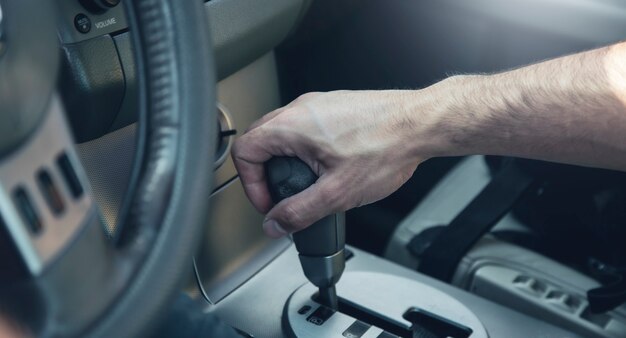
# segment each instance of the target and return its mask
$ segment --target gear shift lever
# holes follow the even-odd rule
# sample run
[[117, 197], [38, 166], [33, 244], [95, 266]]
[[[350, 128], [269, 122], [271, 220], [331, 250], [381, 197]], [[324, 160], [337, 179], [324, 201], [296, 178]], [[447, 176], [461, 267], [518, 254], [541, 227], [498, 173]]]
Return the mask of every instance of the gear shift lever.
[[[338, 213], [324, 217], [307, 228], [292, 234], [304, 273], [311, 283], [319, 288], [319, 302], [331, 308], [336, 310], [338, 303], [335, 286], [342, 274], [345, 266], [344, 248], [345, 244], [345, 225], [343, 213]], [[269, 192], [275, 204], [304, 190], [314, 183], [318, 178], [306, 164], [297, 158], [293, 157], [274, 157], [265, 163]]]

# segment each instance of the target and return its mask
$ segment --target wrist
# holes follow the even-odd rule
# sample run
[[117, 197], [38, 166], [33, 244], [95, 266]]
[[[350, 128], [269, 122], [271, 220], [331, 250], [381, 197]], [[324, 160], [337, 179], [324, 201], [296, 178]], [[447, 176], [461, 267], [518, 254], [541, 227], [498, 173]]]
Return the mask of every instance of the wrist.
[[486, 76], [482, 75], [457, 75], [448, 78], [432, 86], [438, 105], [436, 111], [438, 118], [436, 128], [440, 138], [440, 145], [439, 150], [443, 156], [462, 156], [480, 153], [479, 145], [484, 138], [484, 130], [490, 130], [485, 126], [489, 122], [486, 102], [481, 102], [486, 90], [484, 84]]
[[480, 75], [457, 75], [445, 79], [426, 88], [412, 91], [412, 94], [405, 99], [403, 111], [412, 122], [413, 130], [409, 139], [413, 147], [413, 153], [424, 160], [432, 157], [453, 156], [459, 156], [480, 153], [479, 146], [482, 132], [488, 120], [482, 106], [475, 101], [484, 76]]

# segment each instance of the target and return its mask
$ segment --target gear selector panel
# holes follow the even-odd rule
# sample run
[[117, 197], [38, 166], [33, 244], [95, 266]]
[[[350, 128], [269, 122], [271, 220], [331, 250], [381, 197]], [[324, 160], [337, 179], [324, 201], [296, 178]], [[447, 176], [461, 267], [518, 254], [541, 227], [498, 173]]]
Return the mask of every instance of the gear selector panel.
[[[337, 285], [337, 291], [340, 296], [338, 310], [335, 311], [316, 302], [315, 288], [309, 284], [304, 285], [293, 293], [286, 305], [284, 319], [292, 337], [329, 337], [368, 338], [413, 337], [436, 338], [445, 337], [462, 338], [487, 338], [488, 336], [481, 322], [467, 307], [449, 295], [427, 285], [401, 277], [379, 273], [361, 272], [350, 272], [345, 274]], [[304, 308], [313, 310], [300, 311]]]

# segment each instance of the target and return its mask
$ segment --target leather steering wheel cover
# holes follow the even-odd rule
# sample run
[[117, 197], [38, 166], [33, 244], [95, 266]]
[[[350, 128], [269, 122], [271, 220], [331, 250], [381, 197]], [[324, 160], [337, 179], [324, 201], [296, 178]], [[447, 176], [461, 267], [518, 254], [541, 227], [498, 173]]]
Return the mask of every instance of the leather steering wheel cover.
[[148, 252], [127, 288], [89, 332], [90, 337], [138, 337], [154, 324], [181, 286], [180, 281], [190, 270], [192, 257], [208, 215], [208, 202], [211, 190], [213, 155], [210, 150], [214, 148], [215, 136], [215, 77], [205, 9], [202, 1], [156, 0], [124, 0], [134, 47], [140, 93], [140, 116], [137, 159], [133, 180], [129, 192], [130, 199], [126, 202], [130, 207], [123, 239], [128, 254]]

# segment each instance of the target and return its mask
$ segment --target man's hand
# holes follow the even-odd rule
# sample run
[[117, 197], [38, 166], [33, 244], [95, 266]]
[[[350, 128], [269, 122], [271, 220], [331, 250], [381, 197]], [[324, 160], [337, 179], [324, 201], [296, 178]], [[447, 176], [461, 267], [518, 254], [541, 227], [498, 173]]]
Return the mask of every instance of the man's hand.
[[[412, 113], [402, 102], [421, 103], [416, 91], [337, 91], [337, 92], [305, 94], [288, 105], [268, 114], [254, 124], [234, 144], [232, 155], [246, 193], [256, 208], [267, 215], [263, 226], [268, 236], [277, 237], [302, 229], [329, 214], [346, 210], [382, 199], [394, 191], [410, 178], [419, 163], [429, 156], [431, 139], [418, 140], [413, 137], [418, 129], [426, 136], [431, 124], [427, 108], [421, 118]], [[316, 183], [306, 190], [273, 206], [267, 188], [263, 164], [273, 156], [295, 156], [306, 162], [320, 178]]]
[[[490, 75], [454, 76], [425, 89], [410, 91], [346, 91], [306, 94], [288, 105], [270, 113], [257, 122], [235, 142], [232, 154], [246, 193], [256, 208], [267, 215], [264, 227], [268, 234], [275, 237], [304, 228], [324, 216], [376, 201], [392, 193], [410, 177], [419, 163], [429, 157], [480, 154], [515, 156], [626, 171], [626, 42], [608, 47], [555, 59], [503, 73]], [[272, 206], [266, 185], [263, 163], [273, 156], [295, 156], [306, 162], [320, 177], [318, 182], [303, 192]]]

